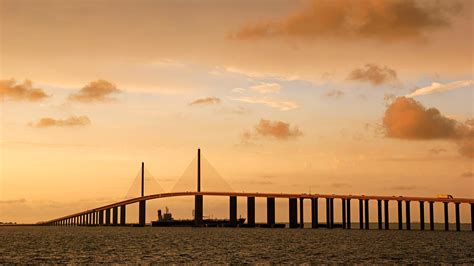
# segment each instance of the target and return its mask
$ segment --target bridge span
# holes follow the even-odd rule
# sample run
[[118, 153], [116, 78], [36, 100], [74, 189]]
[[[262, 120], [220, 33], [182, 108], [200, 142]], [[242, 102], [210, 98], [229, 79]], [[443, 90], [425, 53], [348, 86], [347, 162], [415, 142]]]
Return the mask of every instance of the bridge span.
[[[398, 205], [398, 229], [411, 229], [411, 216], [410, 207], [414, 201], [419, 203], [420, 230], [425, 230], [424, 206], [428, 204], [429, 212], [429, 229], [434, 231], [434, 203], [444, 204], [445, 230], [449, 230], [449, 219], [448, 204], [455, 204], [456, 231], [460, 231], [460, 204], [469, 204], [471, 211], [471, 228], [474, 232], [474, 199], [462, 198], [411, 197], [399, 196], [340, 195], [333, 194], [308, 194], [237, 192], [186, 192], [163, 193], [134, 198], [87, 210], [40, 223], [38, 225], [125, 225], [126, 215], [126, 206], [132, 204], [139, 203], [139, 225], [145, 226], [145, 211], [146, 201], [163, 198], [190, 196], [195, 196], [195, 226], [202, 226], [203, 208], [203, 196], [214, 196], [229, 197], [229, 213], [230, 225], [237, 225], [237, 197], [247, 197], [247, 227], [255, 227], [255, 198], [267, 198], [267, 227], [275, 226], [275, 198], [289, 199], [289, 228], [303, 227], [304, 221], [303, 215], [304, 211], [303, 201], [311, 200], [311, 220], [312, 228], [319, 228], [318, 199], [326, 200], [326, 228], [334, 228], [334, 200], [341, 200], [342, 224], [342, 229], [351, 229], [352, 225], [350, 212], [351, 199], [359, 202], [359, 223], [360, 229], [369, 229], [369, 202], [374, 201], [377, 205], [378, 221], [378, 229], [389, 229], [389, 201], [395, 201]], [[300, 211], [299, 224], [297, 215], [298, 199]], [[403, 219], [403, 204], [405, 208], [405, 223]], [[120, 210], [120, 222], [118, 219]]]
[[[317, 228], [322, 227], [318, 215], [318, 199], [325, 200], [326, 218], [323, 227], [330, 229], [335, 228], [334, 215], [334, 200], [341, 200], [341, 223], [337, 225], [343, 229], [351, 229], [353, 224], [351, 220], [351, 201], [357, 201], [359, 209], [358, 224], [360, 229], [369, 229], [370, 220], [369, 215], [369, 205], [372, 201], [377, 204], [377, 229], [390, 229], [389, 210], [389, 202], [397, 202], [397, 217], [398, 229], [411, 230], [411, 215], [410, 206], [414, 203], [419, 203], [419, 230], [425, 230], [425, 225], [430, 230], [434, 230], [434, 203], [442, 204], [444, 212], [444, 230], [449, 231], [449, 204], [454, 204], [455, 210], [455, 227], [457, 232], [461, 230], [461, 219], [460, 204], [470, 205], [471, 231], [474, 231], [474, 199], [466, 198], [413, 197], [405, 196], [381, 196], [359, 195], [315, 194], [268, 193], [246, 192], [201, 192], [200, 150], [198, 150], [197, 165], [197, 191], [176, 192], [144, 195], [144, 166], [142, 162], [142, 180], [141, 197], [129, 199], [65, 216], [39, 223], [37, 225], [70, 226], [93, 226], [126, 225], [126, 205], [139, 203], [139, 217], [138, 226], [145, 226], [146, 208], [147, 201], [156, 199], [189, 196], [193, 196], [195, 201], [194, 216], [194, 226], [203, 226], [203, 198], [212, 196], [229, 197], [229, 226], [237, 226], [237, 197], [247, 198], [247, 212], [246, 227], [255, 227], [255, 198], [266, 198], [266, 227], [275, 227], [275, 198], [289, 199], [289, 228], [304, 228], [304, 201], [308, 199], [311, 203], [311, 228]], [[425, 205], [429, 207], [429, 222], [425, 223]], [[405, 206], [405, 217], [403, 217], [403, 206]], [[298, 220], [298, 200], [299, 202], [299, 223]], [[119, 208], [120, 210], [120, 222], [119, 219]]]

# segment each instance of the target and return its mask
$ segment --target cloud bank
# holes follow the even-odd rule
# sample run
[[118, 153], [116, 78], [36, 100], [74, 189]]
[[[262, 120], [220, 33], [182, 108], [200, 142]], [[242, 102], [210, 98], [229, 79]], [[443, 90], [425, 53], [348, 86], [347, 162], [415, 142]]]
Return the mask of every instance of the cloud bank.
[[203, 98], [197, 99], [195, 100], [188, 104], [191, 105], [209, 105], [218, 104], [222, 101], [219, 98], [215, 97], [205, 97], [207, 98]]
[[309, 4], [287, 17], [274, 21], [262, 21], [245, 25], [230, 37], [237, 39], [252, 39], [274, 37], [280, 36], [285, 37], [319, 39], [323, 38], [330, 39], [364, 40], [364, 39], [388, 42], [393, 41], [418, 40], [425, 38], [427, 34], [450, 25], [450, 21], [458, 12], [460, 8], [456, 3], [437, 1], [395, 0], [378, 1], [374, 0], [360, 0], [356, 1], [342, 0], [313, 0]]
[[246, 131], [242, 136], [242, 141], [249, 141], [249, 140], [262, 137], [267, 138], [271, 138], [279, 140], [284, 140], [293, 139], [302, 136], [303, 134], [298, 127], [290, 127], [290, 124], [285, 122], [279, 121], [274, 121], [263, 119], [261, 119], [259, 123], [255, 126], [253, 131]]
[[113, 93], [114, 94], [122, 92], [118, 89], [117, 89], [116, 85], [108, 81], [104, 80], [97, 80], [90, 83], [84, 87], [78, 92], [69, 96], [69, 100], [74, 101], [86, 103], [97, 102], [104, 102], [109, 101], [114, 99], [110, 97]]
[[72, 116], [66, 119], [56, 119], [47, 117], [41, 119], [35, 124], [32, 126], [39, 128], [60, 127], [69, 127], [86, 126], [91, 124], [91, 123], [90, 119], [86, 116]]
[[408, 97], [413, 97], [430, 94], [444, 92], [453, 90], [466, 87], [472, 86], [474, 85], [474, 81], [472, 80], [463, 80], [461, 81], [455, 81], [450, 83], [442, 84], [434, 82], [429, 86], [423, 87], [424, 88], [419, 88], [415, 90], [411, 93], [405, 96]]
[[368, 82], [375, 86], [379, 86], [380, 85], [397, 81], [397, 74], [395, 70], [391, 69], [386, 66], [380, 66], [376, 64], [366, 64], [363, 68], [359, 68], [355, 69], [348, 75], [347, 79], [355, 81]]
[[49, 97], [41, 88], [34, 88], [32, 83], [30, 80], [26, 80], [22, 83], [18, 83], [13, 79], [2, 79], [0, 82], [0, 100], [6, 99], [14, 101], [26, 101], [35, 102], [43, 100]]
[[388, 106], [383, 119], [383, 125], [385, 129], [386, 137], [391, 138], [414, 140], [421, 140], [444, 139], [452, 141], [458, 145], [460, 154], [465, 157], [474, 158], [474, 127], [467, 123], [462, 123], [442, 115], [438, 109], [434, 108], [426, 108], [418, 102], [411, 98], [403, 97], [399, 97], [394, 100], [392, 104]]

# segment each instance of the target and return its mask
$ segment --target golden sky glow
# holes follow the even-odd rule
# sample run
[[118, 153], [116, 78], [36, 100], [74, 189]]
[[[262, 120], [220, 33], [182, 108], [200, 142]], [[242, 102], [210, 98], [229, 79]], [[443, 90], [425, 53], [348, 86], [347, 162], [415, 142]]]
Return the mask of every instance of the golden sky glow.
[[[235, 191], [300, 192], [433, 196], [437, 194], [451, 194], [461, 197], [474, 197], [473, 48], [473, 1], [324, 0], [218, 1], [56, 1], [0, 0], [0, 169], [0, 221], [33, 222], [115, 201], [125, 196], [134, 180], [141, 161], [145, 161], [148, 169], [165, 191], [171, 189], [194, 157], [197, 147], [201, 147], [207, 159]], [[226, 208], [225, 202], [215, 213]]]

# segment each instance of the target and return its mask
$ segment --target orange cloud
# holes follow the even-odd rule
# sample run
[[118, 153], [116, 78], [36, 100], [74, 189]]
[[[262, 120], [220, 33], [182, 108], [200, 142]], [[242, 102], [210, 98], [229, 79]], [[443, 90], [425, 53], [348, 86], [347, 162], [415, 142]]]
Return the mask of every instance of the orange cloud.
[[397, 74], [395, 70], [391, 69], [386, 66], [380, 66], [376, 64], [366, 64], [363, 68], [359, 68], [355, 69], [351, 72], [347, 78], [349, 80], [368, 82], [372, 83], [372, 85], [376, 86], [396, 81], [397, 79]]
[[105, 80], [97, 80], [90, 83], [81, 89], [78, 93], [72, 94], [69, 97], [70, 100], [75, 101], [86, 103], [95, 102], [103, 102], [112, 100], [109, 95], [122, 92], [116, 88], [116, 85], [112, 83]]
[[278, 36], [285, 36], [299, 38], [315, 38], [370, 39], [380, 41], [394, 41], [420, 39], [430, 32], [450, 25], [450, 20], [460, 9], [459, 4], [437, 1], [393, 0], [380, 1], [376, 0], [360, 0], [356, 1], [346, 0], [314, 0], [308, 5], [289, 16], [276, 21], [263, 21], [246, 25], [231, 37], [238, 39], [251, 39]]
[[42, 89], [38, 88], [34, 88], [30, 80], [26, 80], [21, 84], [17, 83], [14, 79], [4, 79], [0, 81], [0, 100], [7, 99], [15, 101], [29, 101], [34, 102], [43, 100], [48, 97], [49, 97]]
[[386, 137], [393, 138], [415, 140], [445, 139], [453, 141], [458, 145], [460, 154], [466, 157], [474, 158], [474, 127], [468, 123], [461, 123], [455, 120], [442, 115], [437, 108], [426, 108], [416, 101], [411, 98], [403, 97], [398, 97], [388, 106], [383, 119], [383, 123], [386, 133]]
[[66, 119], [65, 119], [43, 118], [38, 121], [34, 126], [39, 128], [58, 127], [70, 127], [83, 126], [90, 125], [91, 123], [90, 119], [86, 116], [72, 116]]
[[219, 98], [215, 97], [211, 96], [213, 97], [209, 97], [197, 99], [188, 104], [190, 105], [209, 105], [218, 104], [222, 101]]
[[261, 137], [267, 137], [274, 138], [280, 140], [285, 140], [298, 137], [304, 134], [298, 129], [300, 128], [296, 127], [290, 128], [290, 124], [280, 121], [273, 121], [261, 119], [259, 123], [255, 127], [253, 132], [247, 131], [243, 133], [242, 138], [243, 141], [248, 141], [251, 139]]

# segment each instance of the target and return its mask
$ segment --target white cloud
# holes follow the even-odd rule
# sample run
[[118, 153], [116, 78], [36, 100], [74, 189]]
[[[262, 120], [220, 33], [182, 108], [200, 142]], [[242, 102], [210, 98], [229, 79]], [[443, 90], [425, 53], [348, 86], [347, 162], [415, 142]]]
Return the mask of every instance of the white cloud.
[[250, 89], [252, 89], [252, 90], [262, 94], [273, 93], [279, 93], [281, 89], [281, 85], [280, 85], [276, 83], [262, 83], [259, 85], [251, 86]]
[[473, 85], [474, 81], [472, 80], [463, 80], [461, 81], [455, 81], [450, 83], [442, 84], [434, 82], [429, 86], [417, 89], [411, 93], [405, 96], [408, 97], [413, 97], [430, 94], [435, 93], [443, 92], [457, 89]]
[[236, 88], [232, 89], [232, 92], [237, 93], [243, 93], [247, 91], [247, 89], [243, 88]]
[[240, 98], [234, 98], [233, 100], [244, 102], [248, 103], [261, 104], [274, 108], [278, 109], [282, 111], [286, 111], [298, 108], [298, 104], [292, 101], [285, 101], [273, 99], [264, 98], [250, 97], [242, 97]]

